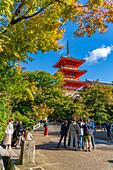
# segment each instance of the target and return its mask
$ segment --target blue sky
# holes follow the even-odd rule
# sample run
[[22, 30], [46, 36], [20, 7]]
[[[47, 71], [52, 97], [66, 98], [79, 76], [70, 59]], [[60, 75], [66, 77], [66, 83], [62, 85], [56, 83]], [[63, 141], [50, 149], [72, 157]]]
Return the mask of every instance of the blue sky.
[[109, 27], [108, 31], [103, 34], [100, 34], [96, 33], [91, 37], [77, 37], [74, 39], [71, 38], [76, 27], [76, 25], [71, 23], [72, 22], [68, 22], [64, 27], [66, 27], [66, 31], [64, 37], [64, 38], [59, 42], [65, 46], [65, 48], [56, 52], [47, 52], [46, 54], [42, 54], [39, 50], [37, 54], [29, 54], [29, 56], [35, 59], [34, 61], [30, 62], [27, 64], [22, 64], [22, 66], [26, 66], [27, 70], [32, 71], [39, 70], [48, 72], [52, 74], [53, 74], [59, 69], [53, 68], [53, 65], [60, 59], [61, 55], [66, 56], [67, 54], [67, 38], [69, 41], [69, 52], [71, 56], [76, 58], [79, 59], [86, 59], [86, 61], [83, 65], [78, 68], [81, 70], [87, 70], [87, 73], [80, 78], [80, 80], [84, 81], [87, 79], [95, 80], [98, 79], [101, 81], [109, 82], [113, 81], [113, 32], [113, 24], [109, 25]]

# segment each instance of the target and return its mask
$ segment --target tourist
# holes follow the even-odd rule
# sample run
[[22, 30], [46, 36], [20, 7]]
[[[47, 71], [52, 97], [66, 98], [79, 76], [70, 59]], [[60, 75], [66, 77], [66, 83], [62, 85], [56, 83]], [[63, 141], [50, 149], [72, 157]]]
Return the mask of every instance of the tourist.
[[110, 135], [109, 136], [111, 141], [112, 139], [112, 132], [113, 126], [112, 128], [112, 123], [110, 123]]
[[29, 131], [30, 130], [25, 130], [24, 135], [23, 135], [26, 141], [27, 140], [32, 140], [33, 136], [32, 135]]
[[17, 129], [18, 121], [17, 119], [14, 127], [13, 138], [13, 143], [15, 147], [17, 143]]
[[63, 138], [64, 136], [64, 144], [63, 148], [68, 148], [66, 147], [66, 143], [67, 131], [67, 123], [68, 123], [66, 119], [64, 122], [64, 123], [61, 124], [61, 129], [60, 134], [61, 136], [57, 146], [57, 148], [60, 148], [60, 145]]
[[[70, 140], [71, 142], [70, 134], [68, 132], [68, 147], [70, 147]], [[69, 129], [69, 127], [72, 122], [73, 119], [71, 117], [71, 121], [68, 122], [67, 127], [67, 132]], [[74, 145], [75, 147], [75, 143], [74, 141]]]
[[88, 147], [89, 147], [89, 151], [91, 151], [91, 135], [89, 134], [91, 134], [89, 125], [88, 124], [88, 120], [86, 120], [88, 119], [84, 120], [84, 125], [82, 125], [84, 133], [83, 140], [86, 146], [86, 151], [85, 149], [86, 153], [88, 151]]
[[108, 121], [106, 124], [107, 136], [108, 137], [110, 137], [110, 125]]
[[96, 131], [95, 124], [93, 120], [92, 120], [91, 124], [93, 128], [93, 132], [95, 133]]
[[[75, 149], [77, 152], [78, 148], [78, 141], [77, 134], [80, 133], [80, 129], [78, 123], [77, 125], [76, 120], [77, 119], [73, 118], [73, 122], [70, 124], [69, 129], [69, 134], [71, 138], [71, 147], [70, 145], [71, 150]], [[73, 145], [73, 141], [75, 140], [75, 144], [76, 146], [74, 149]]]
[[47, 138], [48, 134], [48, 127], [49, 123], [48, 120], [46, 120], [44, 126], [45, 127], [44, 132], [44, 136], [46, 136]]
[[106, 131], [106, 125], [105, 120], [103, 124], [104, 132]]
[[11, 148], [11, 142], [13, 131], [13, 124], [11, 123], [13, 123], [12, 119], [8, 119], [10, 120], [8, 121], [5, 133], [5, 137], [3, 141], [3, 144], [6, 145], [6, 149], [8, 149], [8, 145], [10, 150]]
[[82, 119], [81, 118], [78, 124], [80, 128], [79, 141], [80, 145], [80, 149], [81, 151], [83, 147], [84, 149], [83, 142], [83, 130], [82, 125], [84, 124]]
[[89, 122], [90, 132], [91, 130], [90, 136], [91, 134], [91, 140], [92, 148], [95, 149], [96, 149], [95, 146], [95, 144], [93, 132], [94, 132], [93, 129], [91, 122]]
[[23, 130], [22, 121], [18, 121], [18, 125], [16, 126], [17, 134], [17, 140], [18, 138], [17, 142], [16, 149], [20, 149], [21, 141], [22, 140]]

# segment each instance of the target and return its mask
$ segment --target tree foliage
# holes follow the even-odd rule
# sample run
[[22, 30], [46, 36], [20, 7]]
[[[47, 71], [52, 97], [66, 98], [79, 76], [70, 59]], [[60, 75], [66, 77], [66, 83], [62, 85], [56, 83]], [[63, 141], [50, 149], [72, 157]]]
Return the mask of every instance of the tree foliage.
[[58, 43], [58, 40], [63, 38], [63, 35], [65, 31], [62, 27], [66, 22], [70, 20], [78, 25], [78, 29], [74, 31], [74, 36], [85, 36], [86, 33], [88, 36], [92, 36], [92, 34], [99, 30], [99, 33], [104, 33], [108, 28], [107, 23], [113, 22], [113, 2], [110, 0], [88, 0], [86, 3], [82, 4], [77, 0], [6, 0], [8, 1], [1, 0], [0, 3], [0, 59], [0, 63], [11, 62], [26, 61], [26, 59], [32, 59], [27, 55], [30, 53], [37, 53], [38, 49], [44, 53], [47, 51], [56, 51], [64, 46]]
[[88, 85], [88, 86], [84, 91], [83, 89], [81, 93], [82, 99], [81, 103], [82, 102], [83, 103], [85, 111], [89, 118], [90, 118], [94, 119], [96, 123], [103, 123], [101, 122], [109, 120], [112, 121], [113, 119], [113, 109], [112, 111], [113, 107], [113, 87], [111, 86], [105, 86], [99, 85], [97, 82], [97, 85]]

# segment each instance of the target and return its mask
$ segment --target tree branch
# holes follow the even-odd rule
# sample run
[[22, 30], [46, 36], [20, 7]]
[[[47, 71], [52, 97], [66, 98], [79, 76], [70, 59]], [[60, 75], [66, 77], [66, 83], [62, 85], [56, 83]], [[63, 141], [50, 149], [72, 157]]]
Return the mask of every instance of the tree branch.
[[26, 2], [26, 0], [23, 0], [22, 2], [16, 10], [13, 16], [13, 18], [17, 16], [20, 12], [20, 11], [25, 4]]
[[[14, 19], [15, 15], [16, 17], [20, 11], [25, 4], [25, 1], [27, 0], [23, 0], [19, 7], [18, 8], [15, 12], [15, 14], [14, 14], [10, 23], [12, 25], [16, 24], [17, 23], [23, 19], [28, 19], [33, 17], [39, 14], [45, 9], [47, 8], [46, 6], [46, 8], [42, 8], [37, 12], [33, 14], [28, 16], [24, 16], [25, 14], [22, 16], [16, 19]], [[52, 2], [47, 6], [49, 7], [51, 5], [56, 2], [60, 2], [60, 3], [63, 1], [59, 0], [55, 0], [54, 2], [50, 1]], [[30, 10], [31, 10], [31, 6], [28, 11], [26, 13]]]

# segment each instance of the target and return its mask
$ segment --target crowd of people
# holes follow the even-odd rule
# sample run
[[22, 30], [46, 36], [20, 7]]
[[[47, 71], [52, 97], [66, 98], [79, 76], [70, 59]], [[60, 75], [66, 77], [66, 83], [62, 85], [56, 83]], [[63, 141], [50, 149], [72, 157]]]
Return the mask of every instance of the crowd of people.
[[[76, 150], [77, 152], [78, 148], [81, 150], [90, 151], [95, 148], [94, 136], [93, 133], [96, 132], [95, 124], [93, 120], [89, 120], [85, 118], [82, 119], [82, 118], [78, 121], [76, 121], [76, 118], [72, 118], [69, 122], [66, 120], [61, 124], [60, 139], [57, 145], [57, 148], [59, 148], [63, 138], [64, 138], [64, 144], [63, 148], [69, 148], [72, 150]], [[20, 149], [22, 139], [23, 140], [32, 140], [32, 135], [29, 131], [29, 129], [23, 129], [22, 121], [15, 120], [17, 121], [14, 123], [13, 119], [9, 119], [9, 121], [8, 121], [5, 133], [5, 136], [3, 140], [3, 145], [4, 145], [6, 149], [11, 149], [11, 145], [15, 146], [17, 148], [15, 149]], [[111, 140], [112, 138], [111, 132], [113, 131], [113, 127], [112, 123], [107, 122], [106, 124], [104, 121], [103, 128], [104, 126], [104, 131], [107, 131], [107, 135]], [[49, 124], [48, 120], [46, 120], [44, 126], [44, 136], [48, 136], [48, 126]], [[68, 142], [66, 146], [66, 143], [68, 137]]]
[[14, 123], [13, 119], [9, 119], [9, 121], [8, 121], [5, 133], [5, 136], [3, 140], [3, 145], [4, 145], [6, 149], [11, 149], [11, 145], [13, 144], [16, 148], [16, 149], [20, 149], [21, 143], [21, 141], [25, 139], [26, 140], [32, 140], [32, 136], [28, 129], [23, 129], [22, 122], [23, 121], [18, 121], [17, 119], [15, 125], [13, 125]]
[[[88, 120], [84, 118], [85, 119], [81, 119], [77, 122], [76, 123], [76, 118], [71, 118], [73, 119], [69, 122], [67, 122], [67, 120], [64, 121], [61, 126], [60, 137], [60, 139], [58, 143], [57, 148], [60, 148], [60, 145], [63, 138], [64, 138], [64, 144], [63, 148], [67, 148], [67, 145], [68, 145], [68, 148], [72, 149], [70, 150], [75, 150], [77, 151], [79, 147], [80, 150], [84, 149], [87, 153], [87, 151], [92, 151], [90, 150], [95, 149], [95, 145], [93, 132], [94, 133], [96, 131], [94, 122], [93, 121], [91, 122]], [[66, 141], [68, 135], [68, 144], [66, 145]]]

